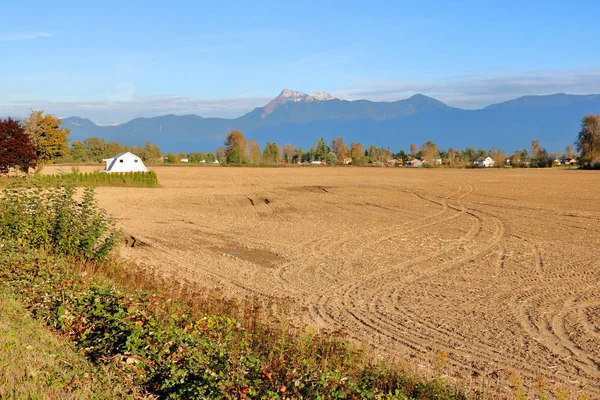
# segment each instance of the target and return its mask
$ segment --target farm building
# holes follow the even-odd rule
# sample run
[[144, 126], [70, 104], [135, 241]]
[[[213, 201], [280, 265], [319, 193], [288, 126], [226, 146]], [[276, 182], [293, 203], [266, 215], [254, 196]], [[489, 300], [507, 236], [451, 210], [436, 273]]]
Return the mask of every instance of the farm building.
[[493, 167], [495, 164], [492, 158], [488, 156], [489, 157], [480, 157], [473, 161], [472, 164], [473, 167], [482, 168]]
[[406, 166], [413, 167], [422, 167], [424, 163], [422, 160], [418, 159], [412, 159], [414, 160], [405, 161], [404, 165]]
[[117, 155], [112, 158], [102, 160], [105, 164], [105, 169], [100, 172], [108, 173], [138, 172], [148, 172], [148, 170], [141, 159], [137, 156], [129, 152], [124, 152]]

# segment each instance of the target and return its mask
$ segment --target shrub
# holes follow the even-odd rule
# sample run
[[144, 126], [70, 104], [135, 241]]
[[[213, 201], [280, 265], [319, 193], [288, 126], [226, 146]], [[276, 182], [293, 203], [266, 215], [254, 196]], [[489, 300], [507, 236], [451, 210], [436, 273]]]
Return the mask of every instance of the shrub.
[[119, 233], [115, 227], [114, 222], [102, 209], [98, 208], [93, 188], [85, 188], [81, 203], [74, 200], [75, 190], [73, 186], [61, 186], [43, 189], [39, 188], [30, 189], [14, 186], [3, 190], [3, 195], [0, 199], [0, 233], [4, 238], [26, 244], [52, 253], [76, 257], [81, 260], [105, 261], [109, 259], [112, 252], [118, 245]]

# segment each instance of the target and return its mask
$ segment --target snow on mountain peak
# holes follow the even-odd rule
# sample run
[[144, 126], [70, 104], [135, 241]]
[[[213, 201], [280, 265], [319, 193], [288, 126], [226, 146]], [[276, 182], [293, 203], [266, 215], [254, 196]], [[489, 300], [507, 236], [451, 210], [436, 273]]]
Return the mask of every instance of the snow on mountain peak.
[[311, 95], [307, 95], [306, 93], [290, 90], [285, 88], [279, 95], [266, 106], [262, 115], [263, 118], [274, 111], [278, 107], [286, 103], [291, 102], [304, 102], [323, 101], [332, 100], [335, 98], [332, 95], [326, 92], [317, 92]]
[[333, 100], [334, 98], [330, 93], [326, 92], [317, 92], [308, 97], [311, 97], [315, 99], [320, 101]]
[[287, 89], [284, 89], [277, 98], [286, 99], [289, 101], [300, 101], [305, 99], [308, 95], [304, 93]]

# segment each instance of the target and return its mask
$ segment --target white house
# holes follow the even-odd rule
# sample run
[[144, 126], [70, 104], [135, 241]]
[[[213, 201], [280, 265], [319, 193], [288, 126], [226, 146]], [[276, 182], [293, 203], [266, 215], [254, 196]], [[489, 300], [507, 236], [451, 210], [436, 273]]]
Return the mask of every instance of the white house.
[[495, 164], [492, 158], [488, 156], [489, 157], [480, 157], [473, 161], [472, 166], [475, 167], [482, 168], [493, 167]]
[[413, 160], [405, 161], [404, 165], [406, 166], [413, 167], [422, 167], [424, 163], [422, 160], [418, 159], [411, 159]]
[[148, 170], [141, 159], [137, 156], [129, 152], [126, 152], [115, 155], [113, 158], [102, 160], [105, 164], [105, 169], [100, 172], [111, 173], [138, 172], [148, 172]]

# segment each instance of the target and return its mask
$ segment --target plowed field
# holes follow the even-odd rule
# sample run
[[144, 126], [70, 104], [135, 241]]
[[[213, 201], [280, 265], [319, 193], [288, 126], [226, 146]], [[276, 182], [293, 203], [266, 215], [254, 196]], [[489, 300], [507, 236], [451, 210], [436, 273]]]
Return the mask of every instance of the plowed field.
[[326, 330], [343, 332], [352, 339], [373, 347], [375, 352], [428, 368], [436, 368], [472, 387], [488, 387], [492, 396], [507, 397], [516, 390], [510, 386], [521, 379], [531, 395], [539, 384], [551, 388], [564, 387], [574, 395], [583, 392], [600, 399], [600, 172], [553, 170], [477, 170], [342, 168], [281, 168], [277, 169], [162, 167], [154, 168], [163, 187], [156, 189], [98, 188], [100, 204], [117, 218], [121, 227], [138, 241], [136, 246], [122, 249], [124, 255], [180, 279], [223, 288], [234, 293], [290, 298], [297, 320]]

